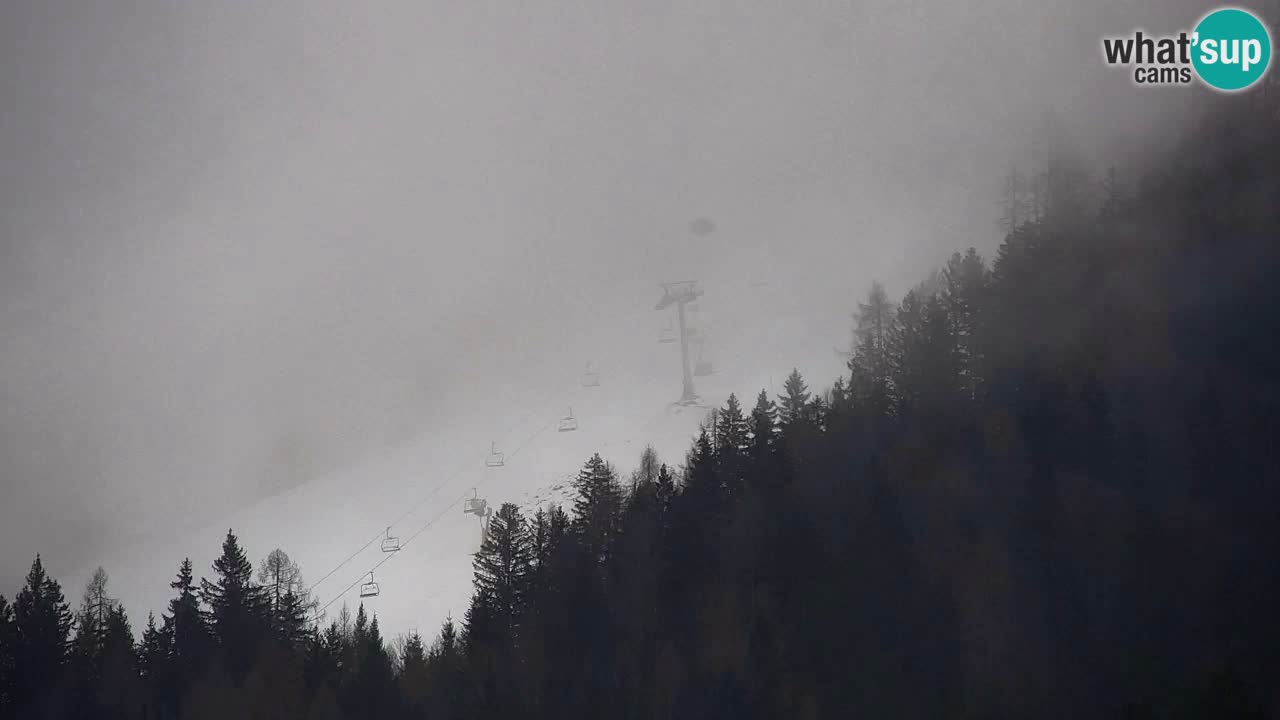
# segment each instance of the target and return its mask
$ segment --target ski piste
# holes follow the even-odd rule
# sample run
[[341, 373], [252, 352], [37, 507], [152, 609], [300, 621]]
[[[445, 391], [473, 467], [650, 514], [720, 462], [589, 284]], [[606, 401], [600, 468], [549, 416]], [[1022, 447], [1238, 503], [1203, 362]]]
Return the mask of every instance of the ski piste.
[[[472, 559], [482, 536], [475, 516], [462, 511], [467, 498], [483, 498], [494, 513], [505, 502], [517, 503], [526, 517], [553, 502], [571, 510], [574, 476], [594, 452], [613, 464], [624, 484], [646, 445], [652, 445], [663, 462], [678, 470], [707, 414], [735, 393], [748, 408], [761, 388], [775, 398], [792, 366], [799, 366], [814, 389], [824, 388], [844, 370], [844, 361], [829, 350], [849, 329], [833, 324], [819, 341], [810, 324], [794, 323], [794, 337], [777, 332], [772, 344], [787, 353], [749, 353], [751, 338], [741, 338], [737, 348], [731, 330], [717, 335], [728, 340], [715, 343], [717, 372], [697, 378], [697, 400], [681, 403], [679, 377], [673, 370], [672, 347], [645, 336], [615, 349], [616, 358], [566, 362], [562, 379], [547, 388], [529, 388], [504, 407], [458, 408], [447, 421], [407, 442], [252, 503], [218, 520], [175, 533], [161, 533], [109, 553], [59, 580], [74, 594], [100, 564], [109, 572], [113, 596], [123, 603], [136, 629], [144, 625], [148, 611], [161, 615], [172, 594], [169, 584], [184, 557], [192, 560], [197, 576], [208, 576], [227, 530], [233, 531], [255, 565], [273, 549], [281, 548], [302, 567], [304, 580], [323, 609], [322, 624], [363, 603], [390, 636], [415, 630], [432, 637], [446, 617], [461, 618], [472, 594]], [[569, 412], [578, 424], [573, 432], [556, 432]], [[397, 538], [394, 553], [382, 550], [388, 536]], [[485, 462], [496, 451], [504, 460], [496, 467]], [[370, 584], [376, 585], [376, 595], [359, 597]]]

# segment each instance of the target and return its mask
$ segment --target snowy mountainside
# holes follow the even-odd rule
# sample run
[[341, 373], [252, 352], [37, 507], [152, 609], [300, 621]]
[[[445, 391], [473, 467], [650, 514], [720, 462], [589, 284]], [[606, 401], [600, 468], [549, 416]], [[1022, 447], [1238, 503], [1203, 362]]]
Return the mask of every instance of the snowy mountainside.
[[[330, 472], [230, 514], [218, 523], [160, 537], [103, 554], [98, 562], [110, 573], [110, 592], [124, 603], [138, 632], [151, 611], [159, 617], [173, 593], [169, 586], [183, 557], [191, 557], [197, 577], [209, 575], [227, 529], [233, 529], [255, 566], [274, 548], [282, 548], [298, 563], [330, 619], [346, 604], [353, 609], [361, 602], [378, 616], [387, 637], [414, 629], [432, 637], [446, 616], [461, 618], [471, 595], [472, 555], [480, 543], [480, 520], [461, 511], [463, 499], [477, 495], [496, 508], [506, 501], [518, 504], [527, 515], [548, 503], [572, 504], [572, 479], [592, 453], [599, 452], [625, 478], [636, 465], [644, 445], [652, 445], [663, 462], [679, 467], [707, 410], [669, 406], [679, 393], [678, 345], [658, 344], [647, 333], [633, 344], [611, 348], [628, 360], [600, 366], [600, 387], [583, 387], [576, 372], [568, 371], [558, 387], [510, 393], [501, 404], [503, 413], [477, 406], [402, 446], [383, 451], [352, 467]], [[734, 391], [748, 411], [761, 387], [776, 395], [786, 374], [798, 359], [812, 385], [825, 385], [843, 368], [824, 332], [802, 324], [774, 324], [766, 337], [738, 330], [728, 313], [711, 318], [714, 374], [695, 379], [704, 404], [718, 406]], [[75, 603], [93, 566], [60, 577], [68, 597]], [[357, 592], [372, 568], [378, 596], [361, 599]], [[580, 426], [574, 432], [557, 432], [557, 423], [571, 409]], [[388, 530], [402, 545], [398, 552], [384, 554], [380, 544]], [[506, 457], [503, 467], [486, 466], [491, 444]], [[807, 359], [793, 351], [804, 346], [811, 351]]]

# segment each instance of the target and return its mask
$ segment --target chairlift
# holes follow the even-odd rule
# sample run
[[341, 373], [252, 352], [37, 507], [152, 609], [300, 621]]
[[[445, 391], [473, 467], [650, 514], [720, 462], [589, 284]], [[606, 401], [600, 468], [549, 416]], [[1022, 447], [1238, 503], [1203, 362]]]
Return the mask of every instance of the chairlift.
[[379, 586], [377, 584], [373, 579], [373, 572], [369, 572], [369, 581], [360, 585], [359, 596], [362, 598], [366, 598], [378, 596], [380, 592]]
[[491, 444], [491, 452], [485, 462], [486, 466], [491, 467], [501, 467], [505, 465], [504, 459], [504, 455], [496, 450], [496, 441]]
[[588, 364], [586, 371], [581, 378], [580, 382], [583, 387], [597, 387], [600, 385], [599, 378], [599, 374], [592, 370], [591, 364]]
[[[464, 513], [473, 514], [483, 518], [487, 513], [487, 500], [475, 496], [464, 501]], [[473, 489], [473, 495], [477, 492]]]
[[388, 553], [392, 552], [396, 552], [400, 550], [400, 541], [398, 537], [390, 535], [390, 527], [388, 527], [386, 531], [386, 536], [381, 543], [381, 550]]
[[677, 341], [677, 336], [674, 328], [670, 322], [663, 329], [659, 337], [659, 342], [665, 344], [673, 343]]
[[573, 415], [571, 407], [570, 407], [566, 416], [559, 422], [558, 432], [568, 432], [578, 430], [578, 423], [576, 419]]

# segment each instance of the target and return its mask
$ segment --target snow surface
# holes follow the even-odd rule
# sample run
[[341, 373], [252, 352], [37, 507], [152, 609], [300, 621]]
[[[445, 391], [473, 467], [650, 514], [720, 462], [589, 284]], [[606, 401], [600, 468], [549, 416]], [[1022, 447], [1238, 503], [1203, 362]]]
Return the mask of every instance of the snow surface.
[[[566, 371], [559, 386], [512, 396], [500, 414], [476, 407], [415, 440], [245, 507], [214, 524], [104, 552], [98, 562], [59, 579], [73, 604], [98, 563], [109, 572], [111, 593], [125, 604], [139, 633], [150, 610], [159, 617], [173, 593], [169, 586], [184, 556], [192, 560], [197, 577], [208, 576], [228, 528], [234, 531], [256, 566], [275, 547], [285, 550], [299, 565], [331, 619], [345, 603], [353, 609], [361, 602], [357, 590], [372, 568], [381, 593], [362, 602], [377, 616], [387, 638], [415, 629], [432, 638], [447, 615], [460, 620], [471, 596], [472, 556], [480, 541], [480, 520], [461, 511], [462, 501], [474, 492], [495, 507], [514, 501], [528, 513], [549, 502], [572, 503], [571, 479], [593, 453], [598, 452], [627, 478], [646, 444], [654, 446], [663, 462], [679, 467], [707, 411], [668, 405], [679, 395], [678, 345], [660, 345], [647, 336], [613, 347], [610, 362], [592, 359], [602, 385], [590, 388], [579, 385], [580, 363]], [[776, 395], [787, 372], [799, 361], [811, 388], [826, 387], [844, 365], [831, 349], [847, 338], [847, 321], [838, 317], [823, 324], [771, 323], [768, 337], [737, 332], [733, 317], [723, 313], [705, 324], [712, 332], [707, 351], [718, 372], [695, 381], [705, 403], [719, 406], [734, 391], [748, 411], [761, 387]], [[379, 543], [388, 524], [403, 545], [399, 553], [382, 553]], [[576, 432], [557, 432], [557, 422], [571, 408], [580, 425]], [[491, 441], [506, 455], [505, 467], [485, 467]], [[662, 322], [651, 314], [654, 334]], [[702, 318], [707, 320], [709, 303], [703, 301]], [[795, 348], [808, 348], [808, 359]]]

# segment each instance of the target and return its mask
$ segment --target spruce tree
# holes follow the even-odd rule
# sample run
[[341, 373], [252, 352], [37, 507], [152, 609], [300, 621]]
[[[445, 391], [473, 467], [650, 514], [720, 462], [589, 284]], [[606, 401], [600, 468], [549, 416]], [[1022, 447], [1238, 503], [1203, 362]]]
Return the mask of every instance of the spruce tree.
[[201, 579], [200, 598], [208, 608], [209, 628], [222, 650], [227, 669], [234, 679], [242, 679], [250, 667], [259, 642], [268, 627], [268, 604], [265, 591], [253, 582], [253, 567], [239, 544], [236, 536], [228, 529], [221, 556], [212, 564], [217, 578], [212, 581]]
[[655, 500], [660, 512], [664, 514], [669, 510], [671, 502], [676, 493], [676, 483], [674, 474], [665, 463], [660, 465], [655, 485]]
[[574, 481], [574, 486], [577, 493], [574, 503], [573, 527], [590, 555], [599, 563], [603, 563], [607, 557], [609, 547], [617, 528], [618, 516], [621, 509], [621, 494], [615, 470], [596, 453], [586, 463]]
[[716, 444], [715, 451], [721, 480], [730, 496], [736, 496], [742, 488], [750, 442], [749, 427], [736, 395], [731, 393], [724, 408], [716, 415]]
[[178, 713], [180, 700], [203, 673], [209, 657], [212, 642], [205, 617], [201, 610], [197, 594], [191, 561], [188, 557], [181, 564], [175, 580], [170, 583], [170, 587], [177, 591], [177, 596], [170, 600], [167, 611], [164, 615], [161, 631], [170, 650], [170, 670], [161, 679], [165, 689], [165, 700], [171, 712]]
[[776, 406], [769, 398], [766, 391], [762, 389], [757, 397], [756, 403], [751, 412], [749, 428], [750, 440], [750, 454], [754, 462], [758, 466], [763, 463], [773, 450], [777, 430], [776, 423]]
[[517, 506], [511, 503], [504, 503], [490, 520], [485, 540], [473, 561], [474, 583], [478, 593], [486, 595], [492, 603], [493, 620], [505, 634], [511, 636], [527, 609], [532, 588], [534, 552], [527, 525]]
[[549, 556], [549, 521], [547, 513], [542, 507], [537, 507], [529, 524], [529, 535], [531, 548], [532, 564], [536, 573], [540, 573], [548, 564]]
[[394, 682], [391, 659], [386, 649], [377, 618], [373, 617], [366, 625], [364, 608], [361, 604], [357, 619], [357, 659], [348, 693], [349, 715], [360, 717], [388, 717], [394, 715], [396, 711], [393, 692]]
[[0, 594], [0, 717], [10, 717], [13, 710], [16, 674], [15, 659], [14, 655], [16, 643], [16, 629], [14, 624], [13, 609], [5, 597]]
[[164, 671], [170, 651], [170, 640], [157, 624], [154, 613], [148, 613], [147, 623], [143, 632], [139, 649], [139, 671], [142, 678], [150, 683], [155, 684]]
[[937, 413], [950, 412], [962, 393], [961, 365], [955, 338], [944, 301], [936, 296], [925, 301], [913, 292], [906, 295], [899, 313], [900, 321], [893, 336], [894, 385], [897, 389], [899, 408], [919, 413], [927, 411]]
[[986, 305], [990, 274], [982, 258], [974, 248], [969, 248], [965, 254], [955, 253], [949, 261], [944, 272], [945, 287], [942, 295], [952, 333], [955, 340], [957, 360], [963, 379], [963, 386], [970, 399], [976, 399], [981, 391], [981, 375], [983, 371], [983, 359], [980, 332], [983, 310]]
[[401, 649], [398, 660], [399, 670], [397, 681], [399, 692], [408, 715], [421, 717], [426, 715], [428, 710], [431, 678], [428, 664], [427, 649], [420, 634], [415, 630], [408, 636]]
[[793, 368], [784, 383], [784, 393], [779, 397], [778, 404], [779, 423], [785, 429], [797, 423], [805, 421], [809, 416], [810, 400], [811, 396], [803, 379], [798, 370]]
[[92, 700], [105, 717], [133, 718], [143, 704], [142, 689], [139, 679], [139, 659], [132, 629], [125, 609], [117, 602], [112, 605], [106, 620], [98, 674], [98, 682]]
[[38, 554], [26, 578], [26, 582], [13, 602], [14, 662], [13, 704], [21, 716], [36, 717], [61, 701], [55, 694], [64, 677], [64, 671], [67, 661], [73, 617], [58, 582], [46, 574], [41, 558]]

